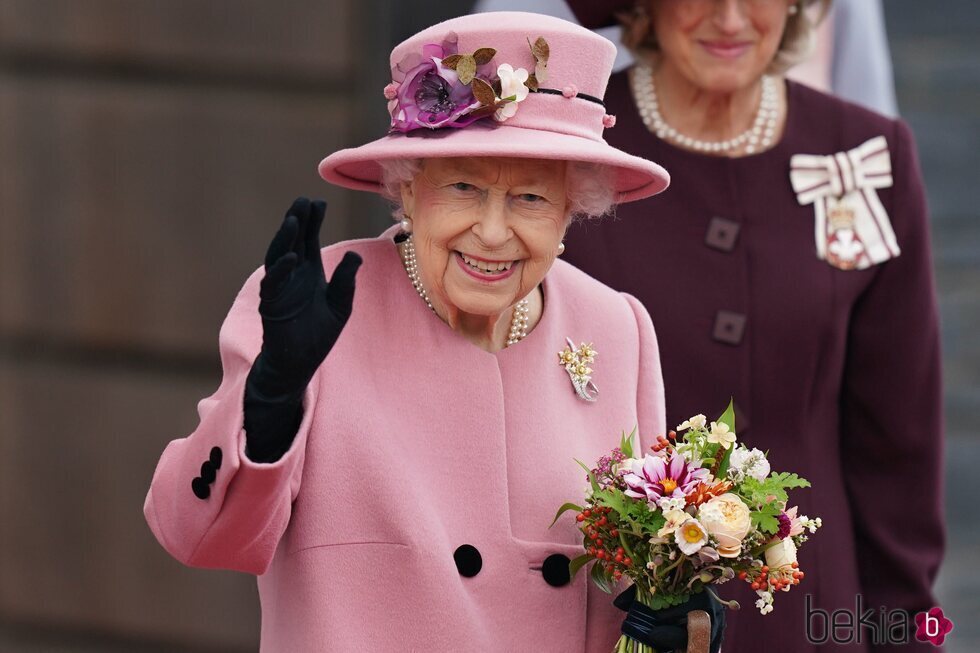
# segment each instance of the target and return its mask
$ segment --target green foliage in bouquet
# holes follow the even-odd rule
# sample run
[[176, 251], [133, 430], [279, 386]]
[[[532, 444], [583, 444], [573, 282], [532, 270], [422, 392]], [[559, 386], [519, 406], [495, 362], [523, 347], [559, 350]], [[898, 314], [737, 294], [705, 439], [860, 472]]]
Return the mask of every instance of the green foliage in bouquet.
[[[702, 415], [691, 417], [665, 436], [658, 436], [649, 454], [635, 449], [636, 430], [621, 435], [619, 446], [592, 466], [576, 461], [586, 472], [590, 487], [584, 505], [566, 503], [559, 509], [552, 525], [567, 511], [574, 511], [577, 525], [583, 536], [584, 554], [570, 561], [572, 577], [591, 563], [589, 574], [596, 586], [611, 594], [625, 575], [637, 586], [637, 599], [656, 610], [683, 603], [697, 593], [737, 578], [750, 584], [760, 597], [756, 605], [764, 615], [771, 611], [775, 591], [788, 591], [805, 577], [796, 560], [796, 550], [821, 524], [820, 520], [797, 515], [797, 508], [788, 508], [789, 490], [809, 487], [809, 482], [793, 473], [771, 472], [766, 453], [737, 444], [734, 407], [732, 402], [717, 420], [710, 422]], [[739, 607], [734, 601], [724, 602], [731, 607]]]

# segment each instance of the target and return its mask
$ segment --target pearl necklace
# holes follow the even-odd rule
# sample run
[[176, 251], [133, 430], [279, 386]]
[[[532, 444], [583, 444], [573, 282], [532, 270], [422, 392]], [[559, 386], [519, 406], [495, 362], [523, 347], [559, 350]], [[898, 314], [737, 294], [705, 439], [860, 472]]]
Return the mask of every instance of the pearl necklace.
[[731, 152], [744, 145], [745, 154], [751, 154], [760, 149], [764, 150], [771, 145], [774, 137], [779, 109], [777, 78], [767, 75], [762, 76], [762, 95], [758, 110], [752, 126], [747, 130], [734, 138], [722, 141], [704, 141], [695, 139], [680, 133], [668, 124], [660, 114], [652, 67], [642, 63], [637, 65], [632, 77], [634, 98], [645, 125], [660, 138], [688, 148], [703, 152]]
[[[430, 310], [434, 313], [436, 312], [421, 281], [413, 240], [410, 234], [403, 242], [402, 253], [402, 260], [404, 267], [413, 286]], [[527, 329], [529, 321], [529, 300], [525, 298], [519, 301], [514, 307], [509, 334], [505, 346], [510, 346], [517, 343], [527, 336]]]

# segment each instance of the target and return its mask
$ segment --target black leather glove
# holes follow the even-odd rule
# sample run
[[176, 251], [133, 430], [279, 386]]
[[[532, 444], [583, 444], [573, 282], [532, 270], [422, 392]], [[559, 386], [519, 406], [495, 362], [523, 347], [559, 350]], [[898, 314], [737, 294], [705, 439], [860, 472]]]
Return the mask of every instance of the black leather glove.
[[347, 252], [334, 271], [330, 283], [326, 281], [320, 253], [319, 232], [325, 214], [326, 203], [301, 197], [294, 201], [268, 248], [265, 261], [265, 275], [261, 282], [259, 310], [263, 329], [262, 347], [247, 377], [244, 399], [244, 425], [246, 432], [246, 454], [255, 462], [272, 462], [279, 459], [290, 447], [302, 418], [302, 396], [311, 378], [337, 340], [351, 314], [356, 272], [363, 259], [355, 253]]
[[614, 599], [614, 605], [628, 614], [622, 625], [622, 632], [633, 639], [654, 647], [658, 653], [682, 653], [686, 650], [688, 639], [686, 620], [687, 614], [694, 610], [702, 610], [709, 614], [711, 625], [710, 653], [718, 653], [721, 647], [725, 625], [725, 607], [707, 591], [699, 592], [682, 604], [659, 610], [654, 610], [635, 600], [636, 588], [632, 585]]

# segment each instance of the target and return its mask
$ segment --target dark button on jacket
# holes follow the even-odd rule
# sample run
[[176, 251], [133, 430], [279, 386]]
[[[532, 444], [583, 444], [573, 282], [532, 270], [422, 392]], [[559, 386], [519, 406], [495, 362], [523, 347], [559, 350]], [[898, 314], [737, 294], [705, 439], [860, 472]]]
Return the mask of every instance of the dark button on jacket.
[[542, 566], [542, 573], [545, 581], [550, 585], [556, 587], [564, 586], [570, 582], [570, 569], [569, 567], [570, 559], [566, 556], [562, 554], [553, 554], [545, 559]]
[[732, 345], [738, 345], [742, 340], [745, 329], [746, 321], [746, 315], [732, 311], [720, 310], [716, 315], [712, 336], [717, 341]]
[[705, 238], [705, 245], [724, 252], [729, 252], [734, 249], [738, 236], [740, 228], [739, 224], [733, 221], [718, 217], [713, 217], [709, 223]]
[[192, 490], [196, 497], [202, 500], [209, 498], [210, 494], [210, 486], [216, 479], [216, 472], [221, 467], [222, 459], [222, 452], [220, 447], [214, 446], [209, 453], [209, 459], [202, 463], [199, 477], [194, 478], [191, 483]]
[[454, 558], [459, 574], [465, 577], [472, 577], [478, 574], [482, 568], [482, 556], [473, 545], [465, 544], [458, 547], [454, 553]]
[[192, 490], [196, 497], [202, 500], [207, 499], [210, 495], [210, 484], [200, 477], [195, 477], [191, 484]]
[[[806, 597], [823, 610], [853, 610], [858, 593], [867, 607], [925, 611], [936, 604], [931, 588], [943, 553], [941, 352], [929, 241], [928, 212], [913, 139], [908, 126], [795, 83], [786, 81], [788, 111], [783, 135], [771, 150], [741, 158], [712, 157], [672, 146], [648, 131], [637, 111], [626, 71], [612, 75], [605, 95], [606, 111], [617, 116], [617, 125], [602, 135], [610, 145], [659, 163], [671, 173], [671, 187], [653, 198], [617, 206], [617, 220], [581, 221], [569, 227], [563, 258], [611, 287], [634, 296], [649, 310], [659, 341], [669, 428], [700, 412], [716, 419], [732, 397], [739, 405], [735, 428], [741, 443], [767, 451], [773, 470], [797, 472], [814, 486], [789, 495], [801, 514], [822, 517], [824, 525], [800, 551], [800, 567], [815, 569], [799, 590], [780, 595], [777, 621], [752, 609], [729, 611], [726, 641], [736, 642], [732, 652], [771, 650], [814, 653], [827, 650], [807, 640]], [[876, 191], [894, 230], [902, 254], [865, 270], [843, 271], [817, 258], [814, 207], [800, 205], [789, 181], [790, 161], [794, 154], [828, 155], [849, 150], [877, 136], [886, 137], [892, 165], [893, 186]], [[723, 245], [717, 215], [740, 223], [737, 244], [725, 254], [706, 241]], [[746, 585], [728, 583], [725, 596], [743, 603], [757, 599]], [[859, 653], [883, 650], [865, 640], [847, 649]], [[718, 317], [719, 309], [741, 312], [746, 320]], [[925, 652], [929, 645], [914, 642], [898, 648]], [[914, 492], [907, 491], [910, 477], [916, 479]], [[832, 565], [830, 576], [816, 569]], [[762, 631], [769, 646], [757, 642]]]

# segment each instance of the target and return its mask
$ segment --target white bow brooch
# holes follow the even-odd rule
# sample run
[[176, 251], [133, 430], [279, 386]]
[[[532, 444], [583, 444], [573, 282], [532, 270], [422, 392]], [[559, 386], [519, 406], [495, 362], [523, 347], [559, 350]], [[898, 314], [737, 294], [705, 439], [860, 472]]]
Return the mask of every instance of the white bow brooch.
[[884, 136], [876, 136], [855, 149], [826, 156], [801, 154], [794, 155], [791, 160], [790, 180], [800, 205], [814, 204], [815, 214], [815, 238], [818, 257], [842, 270], [860, 270], [899, 255], [900, 250], [887, 213], [878, 196], [877, 189], [890, 187], [893, 183], [889, 150]]

